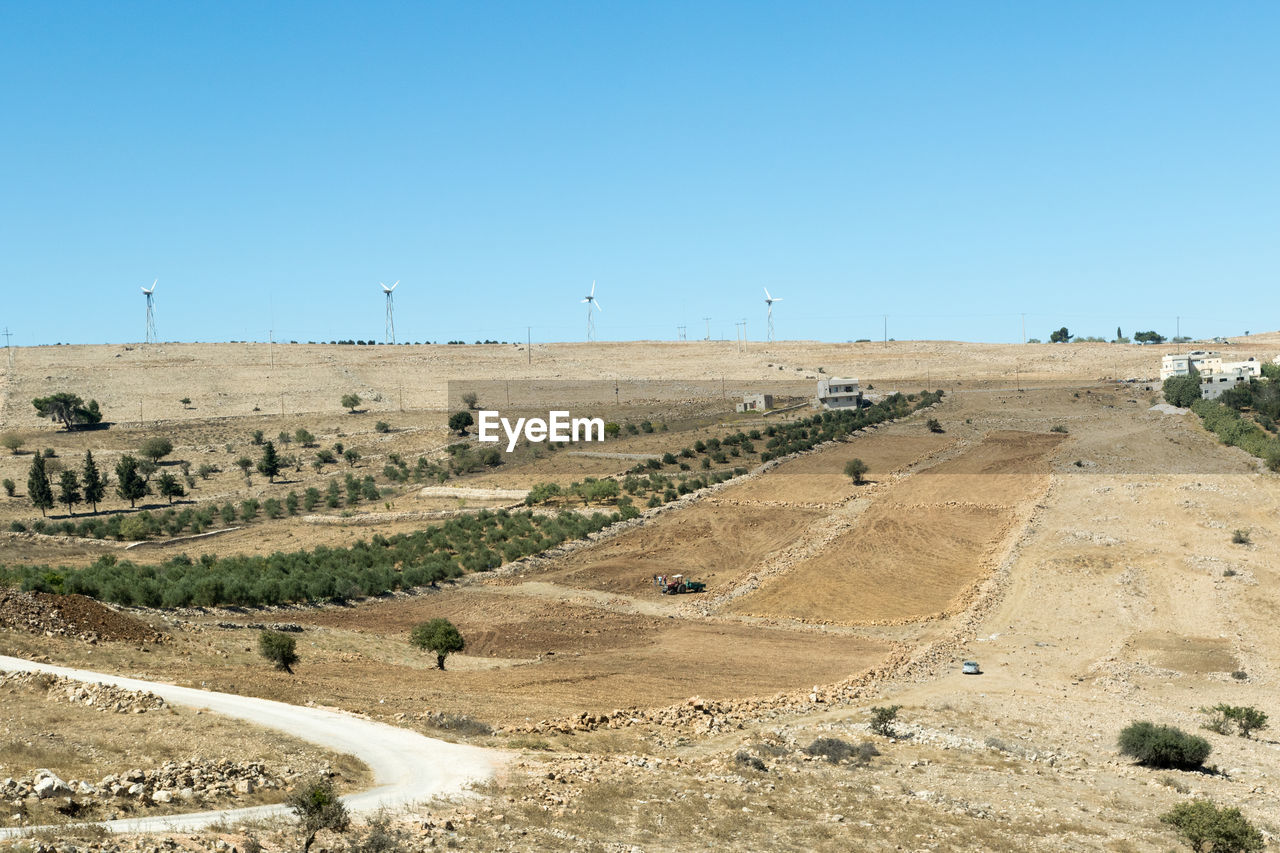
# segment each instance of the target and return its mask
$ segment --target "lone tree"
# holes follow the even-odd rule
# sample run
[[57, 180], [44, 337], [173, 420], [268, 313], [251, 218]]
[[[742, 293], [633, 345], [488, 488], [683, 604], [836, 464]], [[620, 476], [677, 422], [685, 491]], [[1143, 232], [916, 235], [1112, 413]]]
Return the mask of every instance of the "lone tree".
[[855, 485], [861, 485], [865, 480], [864, 476], [869, 470], [865, 462], [859, 458], [849, 460], [845, 465], [844, 470], [845, 475], [850, 477]]
[[107, 479], [100, 473], [90, 451], [87, 450], [82, 470], [82, 477], [84, 501], [91, 505], [93, 514], [97, 514], [97, 505], [104, 497], [107, 484]]
[[259, 651], [262, 656], [273, 663], [276, 669], [292, 674], [292, 666], [299, 661], [296, 651], [296, 640], [291, 636], [282, 632], [266, 630], [259, 634]]
[[356, 393], [350, 393], [345, 395], [341, 399], [341, 405], [349, 410], [349, 413], [354, 413], [361, 402], [361, 398]]
[[9, 449], [12, 455], [17, 455], [25, 440], [16, 433], [8, 432], [0, 435], [0, 444]]
[[467, 435], [467, 428], [473, 425], [474, 421], [473, 417], [470, 412], [465, 410], [456, 412], [450, 416], [448, 423], [448, 428], [455, 431], [460, 435]]
[[350, 818], [344, 803], [339, 798], [330, 779], [320, 778], [302, 785], [291, 794], [286, 802], [298, 819], [300, 828], [304, 834], [303, 853], [308, 853], [318, 832], [323, 829], [343, 833], [350, 827]]
[[117, 484], [116, 489], [117, 493], [122, 499], [129, 500], [131, 507], [136, 507], [136, 500], [147, 495], [149, 491], [148, 484], [138, 472], [138, 460], [132, 456], [126, 454], [118, 462], [115, 469]]
[[42, 510], [42, 516], [46, 515], [46, 511], [54, 505], [53, 494], [46, 470], [44, 456], [36, 454], [32, 462], [27, 485], [29, 498], [33, 506]]
[[48, 397], [33, 399], [33, 405], [40, 417], [48, 417], [62, 424], [68, 432], [84, 426], [95, 425], [101, 422], [102, 416], [96, 400], [92, 400], [86, 405], [81, 397], [67, 392], [59, 392]]
[[274, 446], [272, 442], [268, 441], [264, 444], [262, 456], [256, 467], [258, 472], [268, 477], [269, 482], [274, 482], [274, 477], [279, 474], [281, 467], [281, 462]]
[[1071, 338], [1075, 336], [1070, 334], [1068, 328], [1064, 326], [1057, 330], [1050, 333], [1049, 339], [1051, 343], [1061, 343], [1070, 342]]
[[59, 491], [58, 500], [67, 506], [68, 514], [74, 515], [73, 506], [82, 502], [82, 497], [78, 475], [74, 470], [66, 469], [61, 472], [59, 482]]
[[450, 653], [464, 651], [465, 641], [454, 625], [448, 619], [438, 618], [417, 625], [411, 630], [410, 639], [411, 645], [435, 653], [438, 669], [445, 670], [445, 659]]
[[158, 463], [160, 459], [172, 453], [173, 449], [172, 441], [164, 437], [152, 437], [143, 441], [139, 449], [139, 453], [153, 462]]
[[170, 505], [172, 504], [175, 497], [183, 497], [186, 493], [183, 485], [174, 475], [167, 471], [160, 474], [158, 482], [158, 491], [160, 495], [167, 497]]

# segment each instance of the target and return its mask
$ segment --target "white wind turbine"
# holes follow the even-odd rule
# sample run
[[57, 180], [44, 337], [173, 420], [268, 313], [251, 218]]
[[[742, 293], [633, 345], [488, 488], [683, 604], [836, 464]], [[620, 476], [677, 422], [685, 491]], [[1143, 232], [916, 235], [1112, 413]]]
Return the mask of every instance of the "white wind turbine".
[[774, 302], [784, 301], [780, 298], [772, 297], [766, 287], [764, 290], [766, 297], [765, 301], [767, 306], [767, 335], [769, 343], [774, 341], [774, 328], [772, 314], [772, 306]]
[[399, 283], [398, 279], [394, 284], [389, 287], [380, 281], [381, 286], [386, 298], [386, 321], [384, 343], [389, 344], [395, 344], [395, 335], [393, 309], [393, 292]]
[[593, 280], [591, 292], [580, 301], [588, 305], [587, 312], [587, 342], [595, 341], [595, 332], [594, 315], [592, 311], [592, 304], [599, 311], [603, 310], [595, 296], [596, 282]]
[[156, 339], [156, 332], [153, 308], [153, 295], [159, 278], [156, 278], [150, 290], [144, 287], [140, 288], [146, 297], [146, 322], [145, 343], [155, 343]]

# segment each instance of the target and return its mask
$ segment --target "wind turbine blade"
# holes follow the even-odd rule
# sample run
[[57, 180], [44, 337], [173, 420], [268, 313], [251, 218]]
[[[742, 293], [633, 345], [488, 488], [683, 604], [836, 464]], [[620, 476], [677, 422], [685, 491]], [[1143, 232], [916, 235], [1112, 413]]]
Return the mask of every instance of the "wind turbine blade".
[[598, 300], [593, 299], [592, 301], [596, 308], [601, 311], [603, 310]]
[[781, 298], [773, 298], [772, 301], [774, 302], [783, 301], [783, 299]]
[[766, 295], [766, 301], [773, 301], [766, 286], [765, 286], [764, 291]]
[[591, 296], [594, 296], [595, 291], [596, 287], [596, 282], [597, 281], [593, 280], [591, 291]]
[[589, 303], [593, 301], [593, 299], [589, 297], [588, 297], [581, 299], [581, 303]]
[[390, 288], [393, 292], [396, 287], [397, 287], [401, 280], [397, 280]]

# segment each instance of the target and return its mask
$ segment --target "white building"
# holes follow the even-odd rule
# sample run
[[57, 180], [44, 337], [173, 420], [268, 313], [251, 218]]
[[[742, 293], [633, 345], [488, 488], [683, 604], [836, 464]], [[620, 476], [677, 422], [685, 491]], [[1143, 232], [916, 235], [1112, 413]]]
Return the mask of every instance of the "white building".
[[1221, 369], [1208, 373], [1201, 373], [1201, 398], [1206, 399], [1215, 399], [1227, 390], [1241, 383], [1248, 383], [1250, 379], [1261, 375], [1260, 364], [1251, 358], [1244, 362], [1229, 363], [1223, 364]]
[[1221, 355], [1216, 352], [1210, 352], [1197, 350], [1187, 353], [1163, 355], [1160, 376], [1161, 381], [1174, 376], [1183, 376], [1188, 375], [1192, 366], [1202, 374], [1216, 370], [1222, 365]]
[[754, 394], [750, 395], [745, 395], [742, 402], [737, 404], [736, 408], [738, 412], [760, 411], [761, 412], [767, 411], [773, 408], [773, 396], [770, 394]]
[[857, 379], [830, 377], [823, 377], [818, 380], [816, 403], [819, 408], [829, 409], [852, 408], [860, 405], [863, 396]]

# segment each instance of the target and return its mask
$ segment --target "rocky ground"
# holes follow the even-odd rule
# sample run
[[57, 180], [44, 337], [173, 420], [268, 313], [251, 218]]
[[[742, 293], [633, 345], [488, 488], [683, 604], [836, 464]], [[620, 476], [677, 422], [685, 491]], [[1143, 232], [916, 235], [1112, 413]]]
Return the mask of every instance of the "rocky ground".
[[82, 595], [57, 595], [0, 588], [0, 627], [48, 636], [68, 637], [94, 644], [100, 641], [130, 642], [144, 644], [165, 642], [167, 637], [136, 618]]

